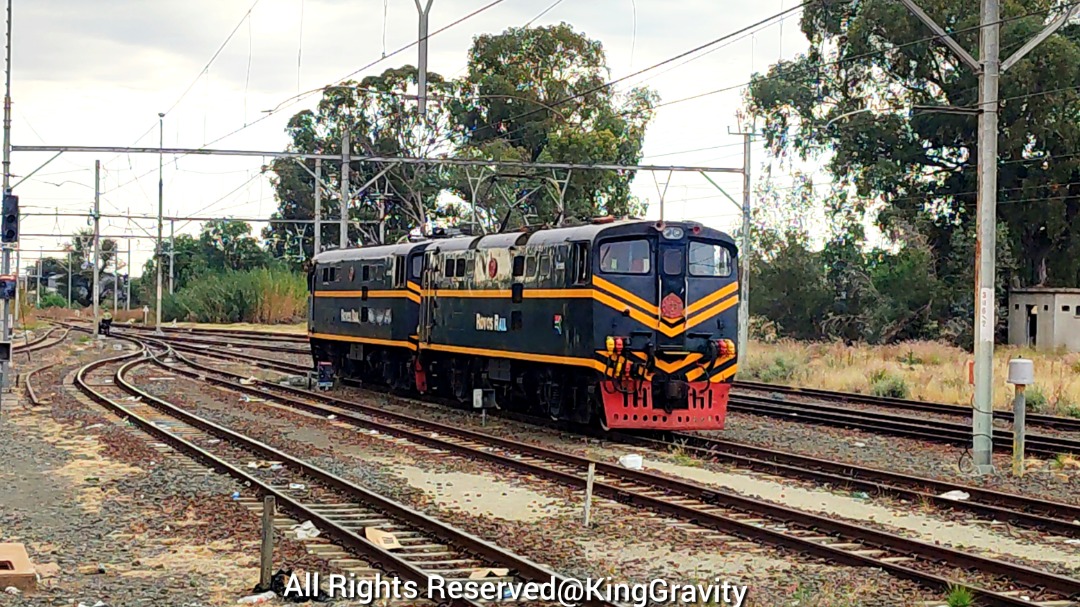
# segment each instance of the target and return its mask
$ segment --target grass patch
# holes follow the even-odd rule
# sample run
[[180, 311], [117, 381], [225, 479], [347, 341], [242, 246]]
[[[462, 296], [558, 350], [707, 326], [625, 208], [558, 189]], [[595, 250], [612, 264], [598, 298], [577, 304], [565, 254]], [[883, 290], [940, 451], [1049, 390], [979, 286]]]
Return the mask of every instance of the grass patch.
[[800, 375], [800, 366], [798, 362], [792, 358], [781, 355], [773, 358], [770, 362], [763, 366], [751, 366], [750, 373], [754, 378], [767, 383], [785, 383], [790, 382], [795, 379]]
[[699, 460], [689, 453], [683, 444], [678, 444], [673, 446], [672, 446], [670, 451], [676, 463], [683, 466], [692, 467], [700, 467], [701, 463]]
[[903, 378], [893, 375], [883, 369], [878, 369], [871, 373], [870, 378], [870, 393], [874, 396], [879, 397], [902, 398], [907, 398], [909, 394], [908, 386]]
[[949, 588], [946, 598], [946, 604], [950, 607], [972, 607], [975, 601], [973, 592], [969, 589], [962, 586], [954, 585]]

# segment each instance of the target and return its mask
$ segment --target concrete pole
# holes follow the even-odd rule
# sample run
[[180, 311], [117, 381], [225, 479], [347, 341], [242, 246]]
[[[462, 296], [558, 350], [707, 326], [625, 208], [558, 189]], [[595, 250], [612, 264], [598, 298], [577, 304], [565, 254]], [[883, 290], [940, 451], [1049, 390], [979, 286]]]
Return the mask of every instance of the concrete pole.
[[341, 215], [340, 222], [340, 234], [339, 241], [341, 250], [348, 247], [348, 225], [349, 217], [348, 213], [349, 199], [349, 176], [350, 142], [349, 125], [347, 124], [342, 136], [342, 159], [340, 192], [340, 211]]
[[738, 359], [745, 360], [748, 353], [750, 297], [750, 293], [751, 225], [751, 189], [752, 185], [751, 174], [751, 153], [752, 133], [744, 133], [744, 147], [742, 218], [742, 235], [739, 253], [740, 266], [739, 271], [739, 280], [740, 288], [738, 314], [739, 329], [738, 334]]
[[41, 256], [44, 253], [39, 253], [39, 257], [36, 263], [36, 287], [35, 291], [36, 297], [36, 307], [41, 310], [41, 284], [42, 262]]
[[[11, 56], [12, 24], [12, 0], [7, 0], [6, 7], [7, 18], [6, 31], [6, 47], [4, 112], [3, 123], [3, 194], [11, 193], [10, 176], [11, 150], [10, 132], [11, 128]], [[4, 344], [10, 344], [12, 327], [11, 310], [11, 301], [3, 300], [2, 318], [0, 318], [0, 341]], [[0, 391], [7, 391], [11, 383], [11, 370], [9, 361], [0, 361]], [[12, 245], [3, 244], [2, 249], [2, 274], [7, 275], [11, 273], [11, 257]], [[18, 308], [18, 268], [16, 263], [16, 297], [15, 302], [16, 312]]]
[[15, 270], [16, 282], [15, 307], [13, 315], [15, 321], [18, 321], [20, 317], [20, 311], [21, 289], [26, 287], [22, 284], [23, 280], [21, 269], [21, 249], [15, 249]]
[[163, 156], [160, 150], [163, 148], [163, 121], [164, 113], [159, 113], [159, 195], [156, 249], [154, 258], [156, 275], [155, 335], [163, 335], [161, 328], [162, 279], [161, 257], [163, 230]]
[[70, 309], [72, 302], [72, 267], [71, 263], [72, 259], [72, 251], [68, 251], [67, 260], [67, 296], [68, 308]]
[[93, 315], [93, 327], [94, 333], [97, 338], [103, 337], [98, 333], [100, 320], [99, 300], [100, 292], [99, 280], [100, 240], [100, 160], [95, 160], [95, 183], [94, 212], [93, 267], [92, 299]]
[[1012, 469], [1014, 476], [1021, 477], [1024, 473], [1024, 469], [1026, 429], [1025, 426], [1026, 408], [1025, 385], [1019, 384], [1015, 386], [1014, 412], [1013, 421], [1013, 436], [1014, 434]]
[[274, 522], [276, 506], [274, 496], [270, 495], [264, 497], [262, 517], [262, 526], [260, 560], [260, 588], [265, 591], [270, 588], [272, 576], [274, 533]]
[[315, 159], [315, 181], [314, 204], [314, 235], [313, 256], [318, 255], [321, 251], [321, 195], [322, 191], [321, 180], [321, 171], [322, 173], [321, 159]]
[[978, 318], [975, 328], [975, 399], [973, 415], [973, 460], [977, 472], [986, 473], [993, 470], [992, 456], [993, 362], [995, 331], [996, 210], [997, 198], [999, 40], [999, 0], [982, 0], [980, 51], [982, 70], [980, 77], [980, 104], [978, 146], [977, 252], [975, 301]]
[[175, 220], [170, 220], [170, 241], [169, 264], [169, 293], [171, 296], [174, 292], [174, 269], [175, 247]]
[[418, 112], [421, 117], [426, 116], [427, 84], [428, 39], [428, 27], [430, 11], [433, 0], [428, 0], [423, 8], [420, 0], [414, 0], [419, 14], [419, 34], [418, 39], [419, 43], [418, 76]]
[[[118, 252], [114, 250], [114, 266], [113, 289], [113, 319], [115, 320], [118, 309], [119, 272], [118, 271]], [[130, 240], [128, 245], [130, 248]]]
[[126, 265], [127, 273], [125, 301], [125, 310], [130, 311], [130, 293], [131, 283], [130, 279], [131, 261], [131, 243], [129, 240], [127, 254], [127, 263]]

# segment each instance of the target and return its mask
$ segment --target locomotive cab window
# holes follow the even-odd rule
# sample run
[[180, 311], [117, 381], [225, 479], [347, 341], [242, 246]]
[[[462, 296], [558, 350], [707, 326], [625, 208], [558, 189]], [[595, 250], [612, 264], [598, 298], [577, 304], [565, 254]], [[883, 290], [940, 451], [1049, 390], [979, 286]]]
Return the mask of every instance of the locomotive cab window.
[[456, 260], [456, 266], [455, 277], [464, 277], [466, 273], [466, 261], [463, 257]]
[[683, 271], [683, 249], [679, 248], [670, 248], [663, 251], [662, 263], [664, 274], [675, 276], [681, 275]]
[[411, 277], [413, 278], [420, 279], [423, 267], [424, 259], [423, 255], [418, 255], [413, 256], [411, 263]]
[[732, 273], [732, 260], [730, 252], [727, 248], [719, 244], [691, 241], [688, 248], [688, 267], [690, 276], [715, 277], [730, 277]]
[[337, 276], [336, 267], [323, 267], [322, 270], [322, 283], [331, 283], [337, 281]]
[[446, 259], [445, 263], [444, 274], [444, 278], [450, 278], [454, 277], [455, 265], [455, 260], [451, 259]]
[[604, 273], [625, 274], [646, 274], [650, 272], [651, 266], [651, 252], [648, 240], [641, 239], [610, 242], [601, 244], [599, 249], [600, 261], [600, 268]]
[[394, 280], [393, 284], [394, 288], [402, 288], [405, 286], [406, 278], [406, 265], [405, 258], [402, 254], [394, 257]]

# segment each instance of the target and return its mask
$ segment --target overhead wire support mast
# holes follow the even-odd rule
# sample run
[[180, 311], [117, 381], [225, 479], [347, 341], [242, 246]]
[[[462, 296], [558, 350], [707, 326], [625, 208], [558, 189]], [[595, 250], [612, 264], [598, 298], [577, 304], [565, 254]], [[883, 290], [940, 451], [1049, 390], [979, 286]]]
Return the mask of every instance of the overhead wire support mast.
[[973, 414], [973, 456], [975, 471], [980, 474], [992, 472], [993, 394], [993, 358], [996, 324], [995, 320], [996, 238], [999, 78], [1001, 72], [1011, 67], [1068, 21], [1077, 11], [1078, 5], [1071, 6], [1004, 62], [1000, 63], [1000, 0], [981, 0], [980, 33], [980, 61], [976, 60], [953, 38], [912, 0], [900, 0], [913, 14], [927, 25], [958, 57], [979, 75], [978, 173], [975, 302], [975, 396]]
[[[3, 128], [3, 196], [6, 200], [11, 193], [10, 179], [11, 175], [10, 169], [12, 148], [10, 139], [11, 123], [11, 58], [12, 36], [12, 0], [7, 0], [6, 7], [7, 24], [6, 29], [5, 86]], [[6, 355], [0, 362], [0, 392], [5, 392], [10, 388], [11, 380], [10, 356], [12, 327], [10, 300], [4, 298], [0, 321], [0, 346]], [[2, 244], [2, 273], [5, 277], [11, 273], [11, 255], [12, 245], [6, 243]], [[18, 266], [15, 270], [15, 291], [17, 297], [18, 289]]]

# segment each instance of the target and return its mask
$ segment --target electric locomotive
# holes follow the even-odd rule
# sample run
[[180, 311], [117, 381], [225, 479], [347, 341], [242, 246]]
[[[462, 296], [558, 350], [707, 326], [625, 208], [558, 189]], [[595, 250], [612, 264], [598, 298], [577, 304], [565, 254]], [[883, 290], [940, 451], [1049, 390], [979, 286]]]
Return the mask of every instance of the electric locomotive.
[[310, 277], [309, 333], [315, 365], [330, 363], [335, 374], [406, 391], [431, 393], [469, 403], [475, 389], [494, 391], [498, 406], [580, 423], [596, 423], [605, 428], [652, 430], [722, 429], [728, 395], [737, 366], [737, 247], [728, 235], [693, 222], [657, 222], [603, 218], [578, 226], [474, 236], [435, 237], [418, 242], [333, 251], [317, 255]]

